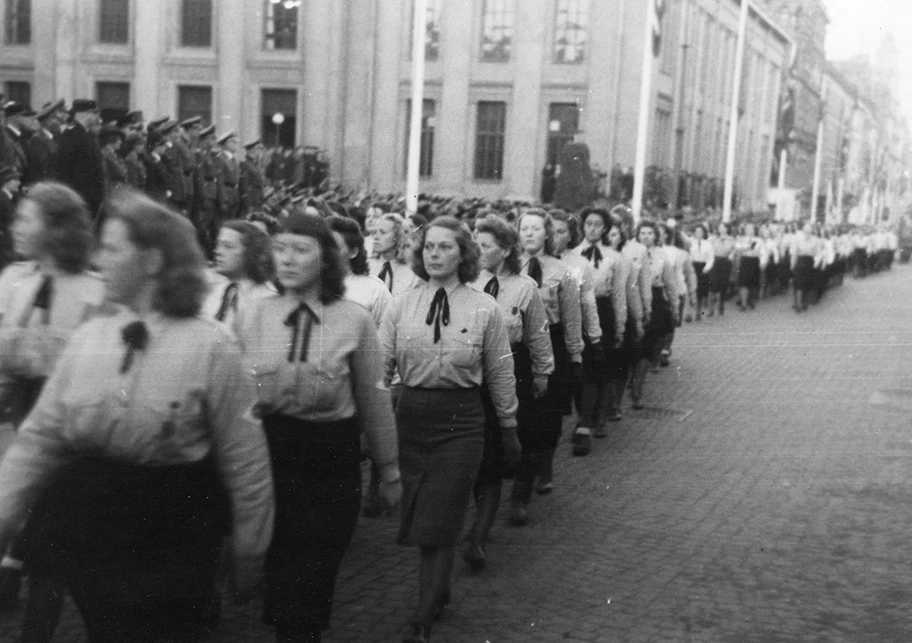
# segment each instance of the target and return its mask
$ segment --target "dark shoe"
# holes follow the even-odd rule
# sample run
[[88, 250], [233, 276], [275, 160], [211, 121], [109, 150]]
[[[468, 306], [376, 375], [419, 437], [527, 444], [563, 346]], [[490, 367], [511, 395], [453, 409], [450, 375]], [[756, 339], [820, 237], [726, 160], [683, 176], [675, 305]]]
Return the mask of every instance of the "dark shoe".
[[[622, 415], [619, 410], [615, 409], [615, 410], [610, 411], [607, 417], [607, 420], [613, 422], [618, 422], [622, 420]], [[603, 437], [597, 434], [596, 434], [596, 437]]]
[[486, 565], [487, 559], [485, 548], [476, 541], [475, 538], [470, 536], [467, 540], [467, 545], [463, 555], [464, 560], [469, 564], [473, 571], [478, 572], [483, 571]]
[[[608, 434], [604, 426], [600, 426], [595, 429], [592, 436], [598, 439], [602, 439], [607, 438]], [[610, 415], [609, 418], [610, 420]]]
[[382, 499], [377, 494], [370, 494], [366, 498], [362, 512], [363, 516], [372, 518], [381, 516], [384, 510], [384, 505]]
[[430, 626], [424, 625], [417, 623], [409, 623], [403, 632], [401, 638], [402, 643], [427, 643], [430, 639]]
[[516, 502], [518, 503], [514, 503], [508, 516], [508, 524], [512, 526], [519, 527], [526, 526], [529, 520], [527, 508], [525, 504]]
[[663, 350], [660, 354], [660, 358], [659, 362], [660, 366], [664, 367], [668, 367], [670, 363], [670, 351]]
[[641, 401], [641, 398], [637, 397], [632, 397], [632, 408], [635, 410], [639, 410], [643, 409], [643, 405]]
[[573, 448], [571, 453], [575, 456], [583, 456], [591, 454], [591, 438], [589, 434], [575, 433], [572, 439]]
[[0, 567], [0, 612], [7, 612], [17, 609], [19, 605], [19, 596], [21, 589], [21, 571], [6, 567]]

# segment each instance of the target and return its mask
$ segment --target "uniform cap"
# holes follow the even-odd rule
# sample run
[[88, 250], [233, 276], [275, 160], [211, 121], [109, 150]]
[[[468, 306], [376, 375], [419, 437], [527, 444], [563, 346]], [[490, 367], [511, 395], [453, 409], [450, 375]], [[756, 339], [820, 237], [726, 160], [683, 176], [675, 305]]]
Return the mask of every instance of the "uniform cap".
[[159, 128], [169, 120], [169, 116], [164, 116], [150, 121], [147, 125], [147, 131], [150, 132]]
[[11, 180], [20, 178], [19, 172], [13, 167], [9, 166], [4, 167], [0, 168], [0, 187], [1, 187]]
[[222, 145], [232, 138], [236, 138], [237, 136], [236, 132], [231, 131], [217, 139], [217, 144]]
[[210, 136], [214, 136], [215, 132], [215, 125], [213, 124], [201, 130], [199, 135], [200, 139], [205, 138]]
[[257, 139], [255, 140], [245, 144], [244, 146], [245, 150], [250, 150], [257, 146], [262, 144], [262, 143], [261, 139]]
[[38, 112], [37, 116], [39, 120], [44, 120], [58, 111], [64, 108], [65, 104], [64, 99], [58, 99], [57, 101], [45, 103]]
[[202, 120], [200, 116], [195, 116], [186, 119], [180, 123], [180, 127], [186, 129], [191, 127], [194, 125], [201, 124]]
[[162, 136], [169, 134], [177, 128], [179, 122], [172, 120], [167, 120], [164, 124], [160, 126], [157, 130]]

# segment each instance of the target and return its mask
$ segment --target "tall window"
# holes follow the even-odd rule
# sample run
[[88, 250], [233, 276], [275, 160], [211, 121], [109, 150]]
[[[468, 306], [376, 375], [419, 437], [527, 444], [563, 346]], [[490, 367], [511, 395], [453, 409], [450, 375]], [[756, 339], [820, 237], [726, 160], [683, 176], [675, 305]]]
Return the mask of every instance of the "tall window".
[[655, 113], [656, 119], [654, 127], [653, 140], [653, 164], [663, 168], [671, 165], [670, 159], [671, 145], [673, 133], [672, 130], [672, 117], [671, 112], [664, 109], [658, 108]]
[[289, 147], [294, 147], [296, 143], [296, 129], [297, 93], [295, 89], [263, 89], [261, 96], [261, 138], [268, 146]]
[[555, 63], [571, 64], [584, 62], [585, 57], [588, 22], [589, 0], [557, 0], [553, 59]]
[[579, 116], [580, 112], [578, 103], [550, 103], [549, 108], [549, 114], [546, 157], [546, 163], [552, 166], [559, 165], [562, 149], [566, 143], [572, 141], [579, 128]]
[[12, 101], [25, 105], [31, 105], [31, 88], [30, 83], [23, 81], [6, 81], [4, 88], [5, 100]]
[[269, 50], [293, 50], [297, 48], [298, 18], [301, 4], [300, 0], [265, 0], [265, 48]]
[[477, 113], [474, 170], [474, 178], [485, 180], [502, 180], [503, 166], [506, 117], [506, 102], [482, 101], [477, 104]]
[[210, 124], [212, 112], [212, 88], [209, 86], [178, 86], [178, 120], [182, 121], [192, 117], [199, 116], [206, 125]]
[[5, 42], [9, 45], [26, 45], [30, 43], [31, 37], [31, 0], [5, 0]]
[[[419, 177], [431, 177], [433, 173], [435, 123], [436, 119], [436, 101], [425, 99], [423, 103], [420, 140], [419, 171]], [[408, 155], [412, 109], [412, 103], [410, 99], [407, 103], [406, 115], [405, 164], [406, 170], [408, 163]]]
[[514, 14], [513, 9], [513, 0], [485, 0], [484, 4], [482, 24], [482, 37], [480, 57], [482, 62], [507, 62], [511, 58]]
[[98, 103], [100, 115], [103, 122], [107, 122], [116, 120], [124, 116], [129, 111], [130, 93], [130, 84], [119, 82], [100, 82], [96, 84], [96, 98]]
[[129, 6], [130, 0], [101, 0], [99, 5], [100, 11], [100, 18], [99, 41], [106, 44], [127, 44], [129, 40]]
[[[427, 0], [425, 38], [425, 60], [429, 62], [438, 61], [440, 52], [440, 37], [441, 33], [440, 26], [441, 0]], [[409, 23], [409, 35], [414, 22], [414, 10], [412, 10], [411, 19]], [[413, 43], [411, 36], [409, 39], [409, 55], [411, 59]]]
[[212, 23], [213, 13], [212, 0], [182, 0], [181, 17], [181, 45], [187, 47], [210, 47], [212, 43]]

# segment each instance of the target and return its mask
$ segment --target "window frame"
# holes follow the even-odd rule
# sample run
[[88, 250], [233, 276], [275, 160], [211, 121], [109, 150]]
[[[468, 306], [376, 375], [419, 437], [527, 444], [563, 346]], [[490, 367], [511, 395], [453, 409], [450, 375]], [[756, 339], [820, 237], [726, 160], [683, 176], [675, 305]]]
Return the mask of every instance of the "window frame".
[[[263, 0], [264, 4], [263, 15], [263, 50], [273, 52], [293, 52], [299, 49], [302, 4], [298, 4], [292, 9], [287, 9], [283, 7], [281, 2], [274, 2], [271, 0]], [[273, 12], [277, 9], [284, 11], [294, 12], [294, 25], [293, 42], [292, 46], [277, 46], [278, 37], [283, 35], [276, 32], [275, 28], [276, 18], [274, 12], [271, 16], [269, 12]], [[270, 32], [270, 22], [273, 26], [273, 30]]]
[[[506, 153], [507, 102], [502, 100], [480, 100], [475, 103], [475, 123], [472, 178], [476, 181], [485, 182], [502, 182], [504, 178], [504, 164]], [[482, 113], [485, 108], [499, 108], [500, 113], [493, 118]], [[501, 126], [497, 129], [486, 129], [486, 125], [496, 121]]]
[[[215, 9], [213, 0], [180, 0], [180, 23], [179, 40], [181, 48], [211, 49], [213, 45], [213, 26]], [[208, 11], [208, 21], [204, 20], [204, 9]], [[190, 15], [195, 11], [198, 15]], [[190, 25], [191, 20], [196, 24]]]
[[[500, 64], [509, 63], [513, 56], [513, 51], [515, 31], [515, 0], [484, 0], [482, 4], [479, 45], [478, 50], [479, 61], [483, 63]], [[495, 32], [504, 32], [506, 35], [501, 35], [500, 40], [492, 39], [492, 46], [490, 51], [486, 51], [486, 40], [489, 30]], [[501, 22], [496, 21], [499, 17]], [[497, 53], [499, 47], [501, 52]]]
[[[131, 0], [98, 0], [98, 26], [97, 43], [105, 45], [126, 45], [130, 44], [131, 36]], [[108, 19], [112, 19], [117, 23], [116, 26], [123, 29], [123, 40], [106, 39], [105, 35], [106, 19], [107, 14]], [[117, 3], [118, 10], [121, 6], [124, 10], [123, 12], [115, 12], [112, 17], [110, 10], [106, 15], [106, 6], [110, 3]], [[117, 20], [122, 17], [122, 20]]]
[[[590, 4], [589, 0], [555, 0], [555, 9], [553, 27], [553, 37], [551, 55], [551, 63], [561, 65], [580, 65], [586, 63], [587, 47], [589, 40], [589, 30]], [[560, 45], [560, 35], [562, 31], [561, 17], [562, 13], [567, 15], [563, 28], [564, 33], [582, 34], [581, 40], [571, 44], [568, 39], [564, 45]], [[558, 52], [562, 46], [566, 50], [573, 48], [582, 52], [576, 59], [560, 59]], [[574, 16], [581, 18], [581, 22], [572, 31], [568, 26]]]
[[[214, 89], [212, 85], [202, 84], [181, 84], [176, 87], [177, 106], [176, 113], [178, 117], [178, 121], [182, 121], [197, 115], [201, 117], [204, 127], [209, 125], [212, 121], [214, 108]], [[202, 113], [198, 108], [184, 107], [184, 97], [194, 91], [199, 91], [201, 96], [206, 90], [208, 93], [208, 114]]]
[[31, 46], [32, 32], [32, 0], [6, 0], [4, 8], [4, 44], [8, 46]]

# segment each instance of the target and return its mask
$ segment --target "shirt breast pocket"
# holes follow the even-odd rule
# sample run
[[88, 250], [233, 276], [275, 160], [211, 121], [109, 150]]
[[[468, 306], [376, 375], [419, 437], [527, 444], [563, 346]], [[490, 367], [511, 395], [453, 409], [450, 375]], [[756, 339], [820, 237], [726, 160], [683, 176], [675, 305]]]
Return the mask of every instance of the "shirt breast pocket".
[[518, 308], [514, 307], [510, 312], [505, 313], [504, 318], [510, 344], [515, 344], [522, 341], [523, 337], [523, 318], [522, 313]]
[[269, 408], [275, 405], [278, 401], [281, 392], [280, 377], [280, 368], [278, 364], [270, 364], [254, 364], [250, 371], [256, 385], [259, 406]]
[[457, 333], [453, 339], [448, 357], [449, 362], [454, 366], [461, 368], [472, 368], [481, 363], [483, 344], [483, 337], [481, 333], [473, 330], [468, 330], [464, 332]]

